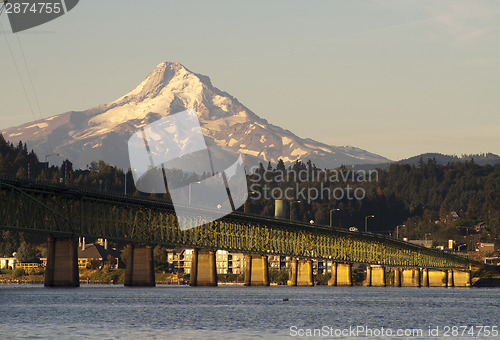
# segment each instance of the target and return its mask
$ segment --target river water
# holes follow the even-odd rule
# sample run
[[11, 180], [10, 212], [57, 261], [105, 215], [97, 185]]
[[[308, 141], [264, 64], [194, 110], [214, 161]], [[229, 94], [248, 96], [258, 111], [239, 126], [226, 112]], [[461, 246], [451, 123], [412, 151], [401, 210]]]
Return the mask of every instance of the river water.
[[309, 287], [290, 287], [282, 286], [260, 287], [224, 286], [206, 288], [183, 286], [159, 286], [152, 288], [140, 288], [117, 286], [84, 285], [79, 288], [68, 289], [46, 288], [40, 285], [0, 285], [0, 339], [255, 339], [277, 339], [316, 338], [327, 339], [372, 338], [453, 339], [459, 335], [485, 339], [499, 339], [500, 317], [500, 289], [332, 287], [323, 286]]

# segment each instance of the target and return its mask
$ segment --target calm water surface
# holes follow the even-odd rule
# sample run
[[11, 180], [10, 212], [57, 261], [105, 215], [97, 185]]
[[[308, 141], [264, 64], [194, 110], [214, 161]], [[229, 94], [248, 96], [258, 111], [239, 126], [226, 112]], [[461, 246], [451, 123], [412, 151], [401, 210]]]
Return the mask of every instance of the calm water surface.
[[[0, 285], [0, 339], [230, 339], [241, 339], [332, 338], [343, 339], [356, 337], [363, 338], [370, 334], [377, 338], [448, 339], [456, 338], [452, 333], [452, 326], [467, 326], [467, 336], [477, 338], [481, 326], [500, 328], [500, 289], [380, 288], [358, 287], [297, 287], [275, 286], [265, 288], [234, 286], [223, 286], [208, 288], [196, 288], [185, 286], [158, 286], [154, 288], [134, 288], [119, 286], [84, 286], [74, 289], [49, 289], [39, 285]], [[405, 332], [413, 331], [412, 336], [406, 337], [395, 336], [398, 330]], [[488, 336], [480, 335], [484, 339], [500, 339], [492, 333]], [[316, 329], [317, 337], [305, 336]], [[429, 336], [429, 327], [435, 331]], [[351, 332], [355, 329], [360, 331], [355, 334]], [[389, 329], [394, 333], [388, 337]]]

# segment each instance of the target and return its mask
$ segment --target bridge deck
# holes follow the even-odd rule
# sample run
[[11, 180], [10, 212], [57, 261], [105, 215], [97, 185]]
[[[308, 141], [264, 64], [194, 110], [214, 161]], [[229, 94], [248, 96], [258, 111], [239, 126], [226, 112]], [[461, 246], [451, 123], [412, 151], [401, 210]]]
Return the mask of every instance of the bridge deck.
[[297, 257], [326, 259], [338, 262], [344, 262], [431, 268], [468, 268], [469, 261], [461, 256], [404, 242], [377, 234], [354, 232], [322, 226], [245, 214], [236, 212], [216, 221], [203, 224], [207, 211], [185, 207], [190, 217], [202, 226], [183, 231], [179, 228], [173, 205], [165, 201], [108, 193], [100, 193], [74, 187], [29, 181], [12, 178], [0, 177], [0, 229], [10, 229], [42, 233], [106, 238], [122, 242], [206, 249], [222, 249], [238, 252], [284, 255]]

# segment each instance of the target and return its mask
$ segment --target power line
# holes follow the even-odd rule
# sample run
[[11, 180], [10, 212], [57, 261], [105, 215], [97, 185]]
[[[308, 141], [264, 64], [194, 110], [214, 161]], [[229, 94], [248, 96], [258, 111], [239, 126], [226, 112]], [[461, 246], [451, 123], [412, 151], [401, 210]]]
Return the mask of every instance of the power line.
[[[25, 86], [20, 73], [19, 68], [15, 60], [15, 58], [10, 44], [7, 38], [6, 34], [4, 34], [5, 41], [7, 45], [13, 62], [16, 70], [16, 72], [20, 81], [27, 101], [35, 122], [37, 119], [35, 114]], [[2, 32], [3, 30], [3, 24], [2, 22], [1, 26]]]
[[[19, 68], [15, 59], [13, 51], [9, 42], [7, 36], [4, 32], [2, 17], [0, 17], [0, 28], [1, 30], [0, 35], [3, 34], [7, 45], [19, 79], [25, 95], [30, 110], [34, 119], [35, 124], [44, 119], [41, 110], [37, 95], [29, 69], [25, 55], [19, 36], [16, 33], [16, 36], [21, 53], [31, 86], [33, 92], [35, 104], [38, 109], [38, 115], [41, 117], [38, 119], [35, 113], [34, 104], [30, 101], [28, 93], [20, 72]], [[48, 136], [47, 132], [43, 129], [39, 128], [45, 135], [49, 149], [52, 150]], [[2, 14], [5, 7], [7, 1], [4, 1], [1, 9], [0, 10], [0, 15]], [[48, 153], [45, 145], [45, 153]]]
[[[15, 34], [17, 39], [26, 69], [31, 86], [34, 96], [36, 107], [38, 110], [39, 116], [41, 121], [44, 119], [40, 106], [37, 95], [28, 65], [22, 45], [18, 34]], [[51, 152], [54, 150], [51, 145], [48, 136], [47, 132], [43, 128], [39, 128], [43, 131], [47, 140], [47, 143], [50, 150], [45, 150], [46, 153]], [[35, 123], [37, 123], [36, 120], [38, 119], [35, 119]]]

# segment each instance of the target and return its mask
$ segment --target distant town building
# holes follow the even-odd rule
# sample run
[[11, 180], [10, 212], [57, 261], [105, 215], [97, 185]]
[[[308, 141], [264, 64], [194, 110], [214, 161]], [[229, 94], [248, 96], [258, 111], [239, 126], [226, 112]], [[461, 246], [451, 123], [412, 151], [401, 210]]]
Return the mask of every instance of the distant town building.
[[495, 247], [494, 243], [478, 243], [477, 246], [476, 251], [484, 253], [490, 253], [495, 251]]
[[484, 256], [483, 261], [485, 264], [494, 265], [500, 266], [500, 257], [485, 257]]

